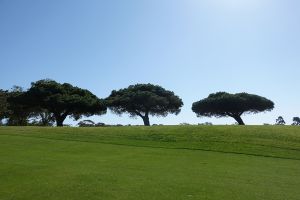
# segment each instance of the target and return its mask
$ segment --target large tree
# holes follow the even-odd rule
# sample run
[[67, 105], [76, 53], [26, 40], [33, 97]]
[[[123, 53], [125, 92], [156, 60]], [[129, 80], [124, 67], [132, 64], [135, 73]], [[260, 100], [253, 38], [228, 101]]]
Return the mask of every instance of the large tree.
[[204, 116], [205, 117], [232, 117], [237, 121], [239, 125], [245, 125], [241, 117], [244, 114], [253, 113], [253, 114], [266, 111], [270, 111], [274, 108], [274, 104], [272, 101], [260, 96], [252, 94], [243, 93], [231, 94], [224, 92], [220, 92], [211, 94], [206, 98], [192, 104], [192, 110], [196, 113], [198, 117]]
[[182, 110], [180, 109], [183, 105], [182, 100], [171, 91], [169, 91], [157, 85], [147, 84], [138, 84], [134, 85], [130, 85], [128, 88], [117, 90], [112, 91], [111, 95], [106, 99], [109, 108], [115, 113], [120, 114], [125, 113], [129, 113], [132, 118], [138, 116], [142, 118], [145, 126], [150, 126], [149, 115], [156, 116], [167, 116], [169, 113], [178, 115], [177, 114]]
[[45, 110], [50, 113], [52, 113], [56, 121], [57, 126], [63, 126], [63, 123], [67, 116], [77, 120], [82, 116], [86, 116], [97, 115], [105, 114], [107, 109], [104, 100], [98, 98], [93, 94], [90, 91], [73, 86], [67, 83], [60, 84], [55, 81], [46, 79], [35, 82], [31, 84], [31, 88], [19, 99], [25, 105], [31, 106], [33, 108], [38, 112], [41, 110]]
[[8, 111], [7, 116], [6, 114], [7, 121], [7, 125], [14, 126], [24, 126], [28, 125], [29, 118], [30, 118], [33, 111], [33, 109], [31, 107], [26, 105], [19, 102], [19, 100], [25, 93], [25, 92], [22, 87], [18, 86], [13, 86], [13, 88], [7, 93]]
[[9, 92], [8, 94], [8, 91], [5, 91], [0, 89], [0, 121], [1, 121], [8, 116], [9, 111], [8, 107], [9, 105], [7, 100]]

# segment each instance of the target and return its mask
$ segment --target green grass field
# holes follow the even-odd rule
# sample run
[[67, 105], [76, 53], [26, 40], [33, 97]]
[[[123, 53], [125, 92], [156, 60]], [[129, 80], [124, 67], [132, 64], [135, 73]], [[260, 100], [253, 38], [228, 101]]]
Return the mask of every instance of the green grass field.
[[159, 126], [155, 127], [118, 127], [96, 128], [49, 128], [27, 127], [0, 127], [0, 200], [34, 200], [38, 199], [67, 200], [99, 199], [104, 200], [174, 200], [178, 199], [211, 200], [300, 200], [300, 127], [276, 126]]

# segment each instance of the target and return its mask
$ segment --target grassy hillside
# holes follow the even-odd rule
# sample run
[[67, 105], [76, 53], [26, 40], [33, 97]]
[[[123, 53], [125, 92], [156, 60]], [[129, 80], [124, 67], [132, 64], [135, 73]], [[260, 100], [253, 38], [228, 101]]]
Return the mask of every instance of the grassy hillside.
[[137, 199], [198, 199], [231, 199], [251, 200], [258, 199], [286, 199], [293, 200], [300, 199], [300, 127], [262, 126], [158, 126], [156, 127], [119, 127], [97, 128], [48, 128], [26, 127], [0, 127], [0, 199], [51, 199], [55, 200], [62, 199], [128, 199], [132, 200]]

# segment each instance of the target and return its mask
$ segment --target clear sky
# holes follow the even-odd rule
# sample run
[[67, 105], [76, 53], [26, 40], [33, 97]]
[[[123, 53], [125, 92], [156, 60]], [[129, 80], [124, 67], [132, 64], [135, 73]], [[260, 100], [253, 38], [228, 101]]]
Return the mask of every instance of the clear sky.
[[[60, 82], [67, 82], [82, 88], [88, 89], [101, 98], [107, 97], [113, 89], [120, 89], [136, 83], [154, 83], [173, 91], [183, 99], [185, 105], [178, 116], [170, 115], [165, 118], [151, 118], [151, 123], [177, 124], [182, 122], [201, 123], [208, 121], [218, 124], [232, 124], [234, 119], [197, 118], [191, 110], [192, 103], [206, 97], [211, 93], [219, 91], [253, 93], [264, 96], [274, 101], [276, 107], [273, 112], [245, 116], [244, 121], [248, 124], [274, 123], [275, 119], [281, 114], [289, 124], [293, 116], [300, 116], [300, 94], [299, 90], [300, 80], [300, 0], [294, 0], [99, 0], [0, 0], [0, 88], [9, 90], [14, 84], [28, 88], [31, 82], [46, 78], [50, 78]], [[130, 119], [127, 114], [120, 117], [109, 113], [100, 117], [93, 118], [96, 122], [142, 124], [142, 119]]]

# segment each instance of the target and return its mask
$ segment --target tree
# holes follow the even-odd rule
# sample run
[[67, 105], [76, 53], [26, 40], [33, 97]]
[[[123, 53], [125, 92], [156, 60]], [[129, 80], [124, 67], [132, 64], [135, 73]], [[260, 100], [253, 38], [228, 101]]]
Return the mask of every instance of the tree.
[[281, 116], [279, 116], [276, 120], [275, 126], [276, 125], [285, 125], [286, 123], [283, 117]]
[[21, 96], [19, 100], [25, 105], [29, 106], [35, 110], [39, 111], [43, 109], [50, 113], [52, 113], [55, 119], [57, 126], [63, 126], [63, 123], [67, 116], [68, 116], [76, 120], [80, 119], [82, 115], [83, 116], [100, 115], [105, 114], [107, 109], [104, 100], [99, 99], [93, 94], [90, 91], [75, 87], [70, 84], [66, 83], [61, 84], [49, 79], [45, 79], [32, 83], [30, 88], [25, 94]]
[[299, 126], [300, 124], [300, 118], [299, 117], [295, 117], [294, 116], [292, 125], [294, 125]]
[[11, 92], [8, 92], [7, 98], [9, 103], [8, 104], [8, 110], [6, 116], [8, 119], [7, 125], [12, 125], [24, 125], [23, 126], [28, 124], [31, 125], [48, 126], [52, 126], [55, 121], [54, 115], [46, 110], [41, 108], [37, 106], [31, 106], [24, 104], [23, 99], [25, 93], [22, 88], [18, 86], [14, 86]]
[[178, 115], [177, 114], [182, 110], [180, 109], [183, 105], [182, 100], [171, 91], [166, 90], [160, 86], [156, 85], [148, 84], [138, 84], [134, 85], [130, 85], [128, 88], [117, 90], [112, 91], [111, 95], [106, 99], [109, 108], [116, 114], [129, 113], [132, 118], [138, 116], [142, 118], [145, 126], [150, 126], [149, 115], [154, 116], [167, 116], [169, 113]]
[[0, 89], [0, 121], [1, 123], [3, 119], [6, 118], [9, 112], [8, 107], [9, 105], [7, 100], [8, 96], [8, 91], [5, 91]]
[[239, 125], [245, 125], [241, 117], [244, 114], [248, 114], [253, 113], [253, 114], [266, 111], [270, 111], [274, 108], [274, 104], [272, 101], [260, 96], [252, 94], [243, 93], [231, 94], [224, 92], [219, 92], [217, 93], [211, 94], [206, 98], [199, 101], [193, 103], [192, 110], [196, 113], [198, 117], [204, 116], [205, 117], [231, 117], [235, 119]]
[[13, 86], [13, 87], [8, 93], [7, 99], [8, 105], [8, 112], [6, 116], [8, 118], [7, 123], [7, 125], [12, 126], [26, 126], [28, 123], [30, 117], [33, 112], [32, 108], [24, 104], [20, 103], [19, 99], [25, 94], [24, 90], [22, 87], [18, 86]]
[[94, 127], [95, 126], [95, 122], [94, 122], [91, 120], [82, 120], [84, 121], [80, 121], [78, 124], [79, 127]]

